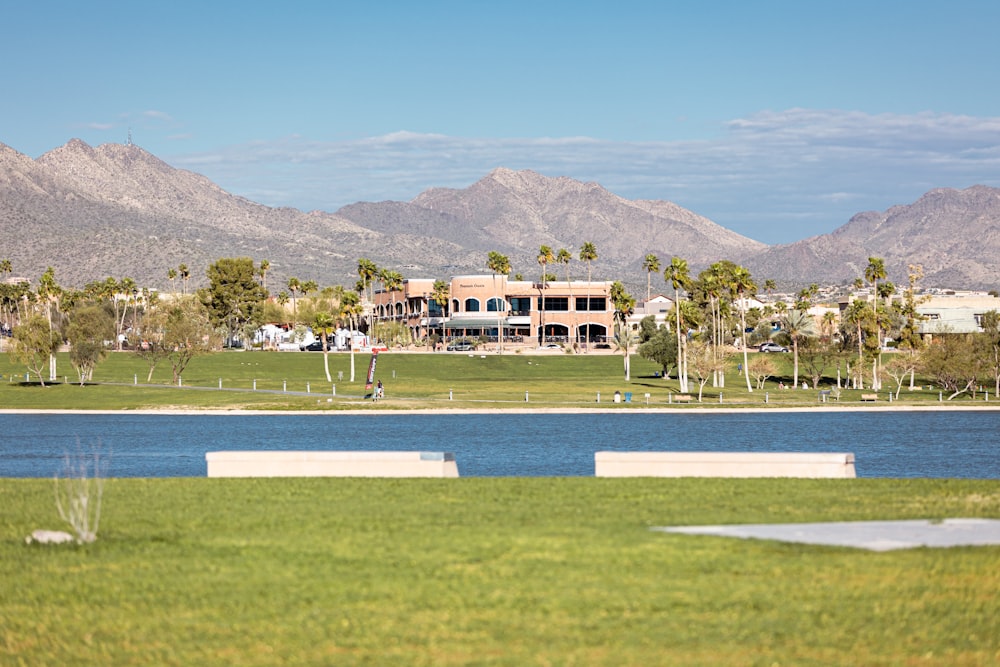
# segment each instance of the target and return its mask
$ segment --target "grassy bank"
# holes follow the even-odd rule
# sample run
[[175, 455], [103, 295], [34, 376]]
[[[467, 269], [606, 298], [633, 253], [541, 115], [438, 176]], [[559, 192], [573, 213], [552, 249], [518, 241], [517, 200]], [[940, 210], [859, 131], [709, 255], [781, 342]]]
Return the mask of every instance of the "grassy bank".
[[470, 479], [456, 480], [234, 479], [110, 479], [99, 541], [86, 547], [28, 547], [22, 540], [35, 527], [57, 527], [50, 480], [0, 480], [0, 660], [3, 664], [222, 664], [579, 665], [748, 664], [983, 665], [1000, 663], [1000, 547], [922, 549], [877, 553], [849, 549], [656, 533], [647, 528], [659, 525], [1000, 516], [1000, 485], [994, 480], [842, 480]]
[[[317, 409], [518, 408], [614, 407], [614, 392], [632, 393], [632, 402], [617, 404], [619, 409], [677, 406], [671, 399], [680, 392], [677, 380], [656, 377], [657, 366], [633, 355], [631, 381], [624, 381], [621, 355], [604, 354], [574, 355], [558, 353], [537, 354], [381, 353], [375, 375], [386, 385], [386, 400], [376, 406], [362, 401], [369, 355], [355, 354], [355, 381], [351, 383], [350, 354], [330, 354], [332, 382], [327, 382], [320, 353], [227, 352], [196, 358], [183, 373], [182, 388], [174, 385], [168, 365], [159, 367], [147, 385], [148, 367], [131, 353], [114, 353], [96, 369], [93, 385], [81, 387], [72, 383], [73, 372], [66, 355], [59, 355], [60, 376], [69, 380], [42, 388], [33, 381], [24, 383], [24, 367], [12, 365], [6, 354], [0, 357], [0, 407], [34, 409], [240, 408], [313, 410]], [[763, 390], [748, 391], [734, 364], [727, 373], [725, 388], [706, 387], [701, 407], [800, 407], [820, 405], [818, 390], [779, 389], [779, 382], [790, 383], [791, 372], [789, 355], [771, 355], [781, 369]], [[902, 390], [900, 405], [938, 405], [938, 390], [928, 390], [924, 379], [919, 391]], [[860, 407], [862, 391], [842, 390], [838, 402]], [[988, 406], [981, 394], [976, 402], [965, 396], [947, 404]], [[825, 378], [821, 388], [835, 389], [836, 378]], [[881, 391], [877, 405], [888, 403], [888, 391]]]

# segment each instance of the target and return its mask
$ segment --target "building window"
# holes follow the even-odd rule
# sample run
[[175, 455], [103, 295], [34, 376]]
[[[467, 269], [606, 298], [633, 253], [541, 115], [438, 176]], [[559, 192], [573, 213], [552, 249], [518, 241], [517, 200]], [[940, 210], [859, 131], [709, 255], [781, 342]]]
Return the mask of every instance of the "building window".
[[590, 297], [588, 302], [588, 297], [576, 297], [576, 310], [584, 312], [604, 312], [606, 309], [606, 297]]
[[505, 305], [503, 299], [494, 297], [487, 300], [487, 312], [503, 312], [506, 310]]
[[929, 320], [939, 320], [940, 318], [940, 314], [938, 313], [928, 313], [924, 316]]
[[[569, 310], [569, 299], [566, 297], [544, 297], [544, 310], [547, 311], [564, 312]], [[539, 310], [542, 310], [543, 298], [538, 296], [538, 304]]]
[[531, 297], [513, 297], [510, 299], [511, 309], [511, 314], [523, 316], [529, 314], [531, 310]]
[[465, 301], [465, 312], [480, 312], [480, 303], [478, 299], [474, 298], [467, 298]]

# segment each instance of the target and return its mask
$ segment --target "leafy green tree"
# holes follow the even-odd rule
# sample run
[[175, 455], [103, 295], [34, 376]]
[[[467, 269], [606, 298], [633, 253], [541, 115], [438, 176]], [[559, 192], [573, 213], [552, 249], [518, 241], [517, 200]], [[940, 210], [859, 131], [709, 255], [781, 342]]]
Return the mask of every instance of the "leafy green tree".
[[994, 380], [994, 396], [1000, 398], [1000, 312], [992, 310], [983, 314], [981, 318], [981, 326], [984, 332], [980, 335], [983, 350], [984, 364]]
[[14, 327], [9, 353], [12, 360], [25, 365], [29, 372], [37, 376], [41, 385], [45, 386], [44, 372], [48, 366], [50, 356], [54, 354], [62, 342], [60, 334], [52, 329], [46, 317], [36, 313], [28, 316], [19, 325]]
[[239, 336], [246, 340], [250, 339], [250, 333], [261, 325], [263, 309], [266, 298], [266, 292], [256, 279], [256, 270], [252, 258], [222, 258], [210, 265], [207, 271], [209, 286], [199, 291], [201, 303], [206, 307], [209, 319], [212, 325], [226, 332], [227, 342], [230, 343]]
[[207, 307], [202, 303], [193, 299], [185, 299], [171, 305], [167, 310], [162, 341], [162, 345], [165, 349], [171, 366], [174, 384], [178, 383], [182, 374], [192, 359], [210, 352], [218, 348], [220, 342]]
[[642, 358], [652, 361], [660, 366], [664, 378], [669, 377], [669, 369], [677, 364], [677, 352], [676, 339], [672, 332], [665, 327], [655, 327], [650, 331], [645, 323], [654, 319], [649, 315], [640, 322], [641, 331], [639, 344], [636, 351]]
[[108, 310], [97, 304], [89, 304], [74, 309], [66, 333], [70, 346], [70, 360], [77, 372], [81, 385], [93, 379], [93, 370], [99, 362], [106, 358], [108, 351], [105, 343], [115, 335], [115, 325]]
[[974, 342], [971, 335], [947, 333], [941, 333], [920, 353], [918, 362], [922, 372], [933, 379], [935, 383], [947, 391], [952, 392], [948, 397], [949, 401], [961, 394], [974, 391], [982, 366], [982, 357], [976, 353]]

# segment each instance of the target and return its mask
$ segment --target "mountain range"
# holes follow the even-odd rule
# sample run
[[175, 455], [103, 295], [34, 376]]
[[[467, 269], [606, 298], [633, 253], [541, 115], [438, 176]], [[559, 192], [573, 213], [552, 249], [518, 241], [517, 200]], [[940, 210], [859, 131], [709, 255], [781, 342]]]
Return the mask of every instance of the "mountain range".
[[[539, 245], [569, 249], [575, 259], [583, 242], [594, 242], [600, 258], [592, 264], [594, 279], [620, 279], [631, 287], [646, 284], [642, 261], [651, 252], [666, 266], [672, 256], [685, 257], [694, 272], [721, 258], [747, 266], [759, 283], [768, 277], [789, 288], [811, 283], [846, 283], [863, 274], [869, 256], [883, 257], [891, 280], [904, 282], [908, 264], [923, 264], [926, 285], [995, 289], [1000, 273], [1000, 190], [983, 186], [932, 190], [915, 202], [880, 212], [861, 212], [832, 233], [773, 247], [740, 235], [669, 201], [623, 199], [597, 184], [499, 167], [465, 189], [431, 188], [410, 201], [358, 202], [332, 213], [268, 207], [228, 193], [203, 176], [175, 168], [136, 145], [106, 144], [94, 148], [75, 138], [34, 160], [0, 143], [0, 258], [10, 258], [16, 275], [35, 280], [50, 265], [63, 285], [79, 285], [110, 276], [131, 277], [141, 284], [168, 290], [167, 270], [186, 263], [195, 285], [203, 283], [204, 268], [222, 256], [248, 256], [271, 263], [268, 281], [273, 292], [291, 276], [321, 284], [354, 285], [359, 257], [414, 278], [444, 278], [461, 273], [486, 273], [486, 255], [493, 250], [510, 256], [513, 271], [530, 279], [540, 271], [536, 261]], [[552, 266], [549, 271], [581, 279], [586, 272], [578, 261], [568, 267]]]

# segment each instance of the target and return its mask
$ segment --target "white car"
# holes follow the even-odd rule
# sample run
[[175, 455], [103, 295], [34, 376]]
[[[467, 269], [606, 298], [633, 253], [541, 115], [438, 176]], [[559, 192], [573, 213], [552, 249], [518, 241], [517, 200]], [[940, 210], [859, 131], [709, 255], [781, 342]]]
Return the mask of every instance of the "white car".
[[769, 353], [787, 353], [789, 349], [776, 343], [770, 341], [762, 344], [758, 348], [760, 352]]

